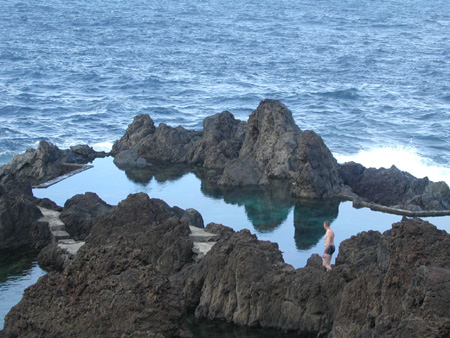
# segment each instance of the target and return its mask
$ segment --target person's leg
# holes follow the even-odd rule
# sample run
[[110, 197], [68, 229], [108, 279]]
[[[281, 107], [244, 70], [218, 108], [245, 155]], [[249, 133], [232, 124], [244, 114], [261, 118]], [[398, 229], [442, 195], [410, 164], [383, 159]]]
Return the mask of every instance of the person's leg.
[[323, 260], [323, 265], [327, 270], [327, 271], [331, 270], [331, 258], [332, 256], [328, 254], [325, 254], [325, 256]]

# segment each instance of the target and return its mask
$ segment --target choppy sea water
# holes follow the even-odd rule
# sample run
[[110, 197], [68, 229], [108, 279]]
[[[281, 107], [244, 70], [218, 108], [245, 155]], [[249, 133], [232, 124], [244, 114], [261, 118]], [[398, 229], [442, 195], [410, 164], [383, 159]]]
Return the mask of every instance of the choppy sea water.
[[[120, 138], [135, 115], [148, 112], [158, 125], [159, 122], [201, 130], [204, 117], [226, 110], [244, 121], [264, 98], [279, 99], [288, 106], [301, 129], [313, 129], [319, 134], [340, 162], [352, 160], [374, 167], [395, 165], [417, 176], [450, 182], [450, 39], [450, 2], [443, 0], [420, 1], [416, 0], [335, 0], [264, 1], [245, 0], [137, 1], [62, 0], [0, 1], [0, 165], [45, 138], [63, 148], [80, 143], [108, 149], [114, 140]], [[247, 214], [255, 215], [261, 201], [247, 202], [228, 196], [235, 205], [234, 213], [243, 217], [236, 226], [249, 227], [265, 240], [270, 233], [284, 244], [280, 244], [289, 262], [301, 262], [295, 231], [300, 215], [315, 208], [285, 204], [275, 218], [284, 219], [272, 232], [254, 226]], [[364, 224], [375, 229], [391, 226], [391, 215], [356, 210], [344, 203], [339, 205], [334, 224], [341, 235], [351, 228], [364, 230]], [[130, 191], [144, 189], [151, 195], [159, 190], [172, 205], [181, 203], [172, 199], [179, 191], [166, 182], [161, 185], [154, 181]], [[191, 174], [177, 181], [184, 187], [195, 187], [199, 184]], [[213, 193], [210, 203], [225, 203]], [[215, 215], [207, 220], [226, 223]], [[438, 222], [448, 225], [446, 218], [437, 218]]]
[[[245, 121], [263, 98], [279, 99], [289, 107], [301, 129], [312, 129], [320, 134], [339, 160], [355, 159], [368, 152], [374, 166], [395, 164], [418, 175], [429, 175], [431, 179], [450, 181], [450, 141], [448, 135], [450, 123], [450, 3], [445, 0], [401, 0], [383, 1], [379, 0], [219, 1], [215, 0], [165, 1], [63, 1], [59, 0], [15, 1], [0, 1], [0, 164], [9, 161], [12, 155], [36, 146], [39, 140], [46, 139], [62, 147], [83, 143], [98, 147], [108, 146], [123, 135], [125, 129], [136, 114], [149, 113], [155, 121], [201, 130], [204, 117], [226, 110]], [[391, 152], [408, 156], [396, 156], [388, 163], [381, 162]], [[425, 169], [414, 172], [418, 163]]]

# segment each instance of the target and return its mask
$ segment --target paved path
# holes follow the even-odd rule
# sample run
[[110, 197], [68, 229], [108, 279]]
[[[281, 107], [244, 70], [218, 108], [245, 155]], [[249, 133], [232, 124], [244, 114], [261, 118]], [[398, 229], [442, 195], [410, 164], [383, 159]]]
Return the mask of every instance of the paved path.
[[48, 209], [41, 207], [39, 207], [43, 215], [40, 220], [49, 224], [49, 228], [51, 232], [54, 242], [57, 242], [58, 247], [72, 255], [75, 255], [80, 247], [84, 245], [84, 241], [76, 241], [69, 237], [71, 236], [66, 232], [64, 223], [59, 219], [60, 212]]
[[219, 236], [220, 235], [210, 233], [201, 228], [193, 227], [195, 226], [190, 226], [191, 233], [190, 236], [194, 243], [193, 250], [194, 254], [196, 254], [195, 259], [198, 261], [203, 258], [206, 253], [210, 250], [215, 243]]
[[[49, 228], [52, 234], [53, 240], [57, 243], [58, 247], [72, 255], [76, 255], [79, 249], [86, 242], [82, 241], [76, 241], [69, 237], [71, 236], [66, 232], [64, 223], [59, 219], [60, 212], [40, 207], [39, 208], [43, 215], [40, 220], [49, 224]], [[204, 229], [198, 228], [190, 225], [191, 232], [190, 236], [193, 241], [193, 252], [196, 256], [194, 258], [198, 261], [203, 258], [206, 253], [212, 248], [219, 236], [219, 235], [206, 232]]]

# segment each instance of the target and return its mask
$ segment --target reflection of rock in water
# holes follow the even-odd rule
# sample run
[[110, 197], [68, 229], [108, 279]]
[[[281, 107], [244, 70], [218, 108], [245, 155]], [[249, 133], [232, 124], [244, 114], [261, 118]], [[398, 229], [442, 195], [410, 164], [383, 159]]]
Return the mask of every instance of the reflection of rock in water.
[[297, 248], [301, 250], [305, 250], [310, 248], [316, 244], [325, 233], [323, 226], [323, 222], [326, 220], [333, 221], [338, 215], [339, 200], [303, 201], [296, 203], [294, 211], [295, 240]]
[[260, 231], [271, 231], [281, 224], [285, 221], [293, 205], [293, 200], [290, 196], [289, 191], [289, 182], [278, 182], [280, 181], [271, 182], [270, 186], [261, 187], [255, 186], [234, 188], [219, 186], [211, 184], [204, 180], [201, 187], [202, 193], [210, 197], [218, 199], [222, 199], [229, 204], [235, 204], [244, 206], [248, 218], [256, 229]]
[[0, 283], [4, 283], [11, 279], [20, 276], [26, 276], [31, 268], [33, 267], [33, 263], [36, 259], [38, 252], [37, 250], [15, 251], [10, 251], [2, 250], [0, 253]]
[[186, 174], [190, 172], [189, 167], [185, 165], [162, 163], [153, 163], [152, 165], [140, 168], [133, 168], [125, 170], [126, 176], [132, 181], [143, 185], [147, 185], [152, 179], [154, 177], [157, 182], [162, 183], [168, 181], [174, 181], [179, 179]]

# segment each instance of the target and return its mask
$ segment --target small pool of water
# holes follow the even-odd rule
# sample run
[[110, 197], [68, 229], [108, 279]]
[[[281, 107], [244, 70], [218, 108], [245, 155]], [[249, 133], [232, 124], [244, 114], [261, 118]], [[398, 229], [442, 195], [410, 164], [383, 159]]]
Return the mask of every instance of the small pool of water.
[[0, 331], [4, 325], [4, 319], [9, 310], [21, 300], [24, 290], [29, 286], [35, 284], [40, 277], [47, 273], [39, 267], [36, 261], [37, 251], [27, 251], [14, 253], [4, 252], [0, 252]]
[[[248, 229], [262, 240], [277, 242], [286, 262], [297, 268], [304, 267], [309, 257], [314, 253], [323, 254], [323, 238], [325, 231], [322, 223], [329, 219], [336, 234], [335, 240], [336, 248], [339, 248], [340, 242], [362, 231], [375, 230], [383, 232], [391, 228], [391, 224], [401, 220], [401, 216], [374, 211], [366, 208], [354, 209], [351, 202], [327, 201], [315, 202], [295, 200], [290, 197], [288, 187], [280, 183], [268, 188], [227, 189], [209, 185], [181, 166], [166, 167], [162, 168], [158, 166], [127, 172], [118, 169], [110, 158], [95, 159], [93, 168], [71, 177], [45, 189], [34, 189], [34, 195], [41, 198], [46, 197], [63, 206], [66, 200], [77, 194], [88, 192], [95, 192], [107, 203], [115, 205], [132, 193], [145, 192], [152, 198], [160, 198], [171, 206], [177, 206], [184, 209], [194, 208], [202, 214], [205, 225], [211, 222], [220, 223], [237, 230]], [[445, 217], [423, 218], [450, 233], [450, 216]], [[338, 253], [333, 254], [333, 263]]]

